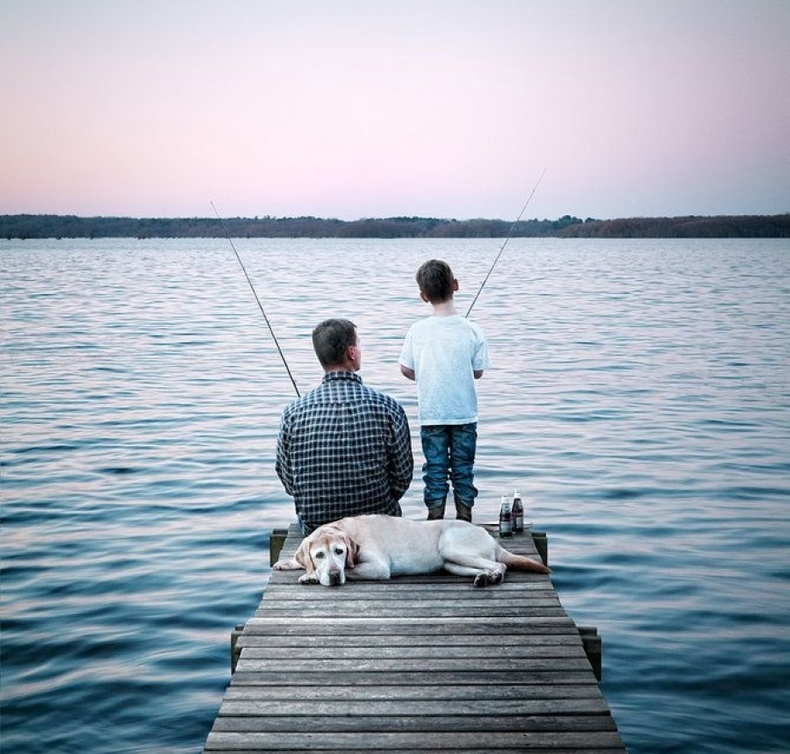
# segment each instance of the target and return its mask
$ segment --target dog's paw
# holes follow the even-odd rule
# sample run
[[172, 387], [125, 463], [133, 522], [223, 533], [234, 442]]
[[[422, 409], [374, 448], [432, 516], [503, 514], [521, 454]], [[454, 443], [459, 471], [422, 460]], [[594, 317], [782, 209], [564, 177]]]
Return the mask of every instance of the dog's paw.
[[314, 573], [306, 573], [299, 577], [298, 582], [301, 584], [311, 585], [314, 584], [318, 584], [319, 582], [318, 576]]
[[293, 558], [285, 558], [277, 561], [272, 567], [277, 570], [297, 570], [303, 567]]
[[473, 583], [475, 587], [480, 588], [492, 585], [498, 585], [502, 583], [504, 579], [504, 571], [498, 570], [493, 570], [495, 571], [481, 573], [476, 575]]

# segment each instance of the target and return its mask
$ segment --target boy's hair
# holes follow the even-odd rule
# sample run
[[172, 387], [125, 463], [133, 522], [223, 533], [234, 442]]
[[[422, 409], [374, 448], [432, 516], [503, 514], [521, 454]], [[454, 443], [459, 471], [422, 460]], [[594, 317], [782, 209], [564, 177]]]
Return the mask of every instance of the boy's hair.
[[415, 277], [420, 290], [431, 303], [442, 303], [452, 298], [454, 277], [450, 266], [444, 261], [432, 259], [420, 265]]
[[357, 343], [356, 325], [347, 319], [328, 319], [315, 326], [312, 335], [313, 346], [317, 357], [322, 366], [336, 366], [343, 363], [345, 359], [346, 350]]

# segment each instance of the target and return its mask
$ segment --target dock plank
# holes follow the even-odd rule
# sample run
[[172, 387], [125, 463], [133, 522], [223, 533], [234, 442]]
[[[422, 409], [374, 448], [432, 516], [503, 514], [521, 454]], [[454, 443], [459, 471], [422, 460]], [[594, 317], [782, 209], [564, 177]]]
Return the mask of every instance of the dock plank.
[[[469, 700], [488, 701], [492, 700], [519, 701], [573, 699], [604, 700], [598, 684], [585, 684], [543, 686], [538, 684], [530, 685], [506, 684], [488, 685], [480, 684], [460, 686], [453, 691], [451, 701]], [[402, 685], [337, 686], [325, 685], [321, 691], [321, 699], [329, 700], [336, 699], [352, 701], [358, 700], [369, 701], [402, 699], [406, 701], [448, 699], [447, 690], [438, 685]], [[242, 701], [272, 701], [271, 689], [263, 686], [249, 686], [238, 684], [227, 688], [223, 702]], [[291, 686], [283, 688], [277, 699], [316, 700], [315, 686]]]
[[[498, 721], [487, 718], [484, 730], [471, 732], [465, 731], [451, 732], [437, 731], [404, 732], [397, 730], [382, 732], [367, 731], [320, 733], [293, 731], [279, 731], [271, 733], [213, 731], [208, 735], [207, 750], [271, 752], [315, 751], [350, 752], [383, 752], [387, 751], [422, 752], [427, 748], [446, 752], [460, 749], [471, 752], [498, 751], [512, 752], [549, 749], [556, 753], [557, 748], [586, 752], [590, 750], [623, 751], [621, 739], [617, 731], [498, 731]], [[447, 745], [451, 736], [452, 746]]]
[[[469, 579], [442, 572], [381, 582], [349, 582], [335, 589], [297, 584], [299, 572], [273, 571], [259, 607], [235, 637], [236, 667], [205, 745], [205, 754], [240, 752], [439, 752], [459, 754], [550, 749], [555, 754], [625, 753], [625, 748], [594, 673], [578, 627], [565, 611], [548, 575], [508, 571], [503, 585], [476, 590]], [[528, 533], [506, 542], [508, 550], [539, 558], [533, 538]], [[282, 547], [281, 557], [294, 553], [302, 537], [292, 525]]]

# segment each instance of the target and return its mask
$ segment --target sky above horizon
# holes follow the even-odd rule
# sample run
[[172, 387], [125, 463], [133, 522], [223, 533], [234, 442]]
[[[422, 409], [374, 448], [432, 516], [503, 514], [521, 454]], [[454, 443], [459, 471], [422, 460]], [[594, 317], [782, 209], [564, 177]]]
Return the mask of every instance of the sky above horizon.
[[149, 217], [208, 217], [212, 201], [225, 216], [311, 216], [351, 220], [368, 217], [516, 218], [545, 170], [523, 218], [776, 214], [790, 211], [790, 0], [285, 0], [123, 0], [0, 0], [0, 214], [39, 213]]

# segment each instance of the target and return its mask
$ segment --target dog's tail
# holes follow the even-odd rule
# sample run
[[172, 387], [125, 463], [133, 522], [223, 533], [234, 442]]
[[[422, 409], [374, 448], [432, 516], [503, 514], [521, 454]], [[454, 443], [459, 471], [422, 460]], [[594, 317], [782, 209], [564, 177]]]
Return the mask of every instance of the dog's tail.
[[531, 571], [542, 573], [551, 573], [551, 570], [542, 563], [538, 561], [528, 557], [512, 553], [500, 547], [500, 550], [497, 559], [508, 567], [517, 570]]

